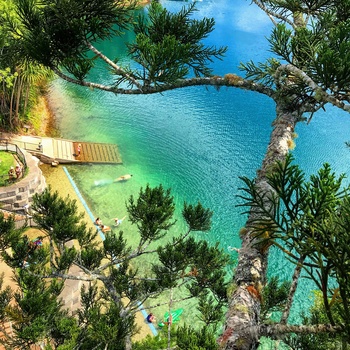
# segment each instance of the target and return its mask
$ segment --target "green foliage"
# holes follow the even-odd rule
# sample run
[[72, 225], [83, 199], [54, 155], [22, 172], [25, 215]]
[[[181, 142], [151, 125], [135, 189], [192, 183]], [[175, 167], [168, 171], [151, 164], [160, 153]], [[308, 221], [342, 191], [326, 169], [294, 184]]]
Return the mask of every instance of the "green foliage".
[[131, 250], [131, 248], [127, 246], [127, 243], [123, 236], [123, 231], [119, 231], [119, 232], [118, 236], [116, 233], [112, 232], [107, 234], [104, 241], [103, 240], [104, 251], [106, 255], [108, 258], [112, 258], [112, 257], [119, 260], [123, 260], [125, 258], [130, 254]]
[[[51, 233], [51, 236], [60, 247], [65, 243], [73, 239], [81, 239], [86, 236], [86, 224], [81, 222], [83, 215], [82, 213], [77, 214], [77, 208], [76, 201], [69, 198], [64, 199], [60, 197], [57, 192], [53, 193], [50, 192], [50, 188], [48, 188], [40, 195], [36, 194], [33, 198], [33, 203], [32, 208], [34, 213], [33, 217], [40, 227]], [[91, 233], [88, 239], [92, 240]]]
[[[278, 162], [272, 172], [266, 175], [266, 180], [273, 192], [258, 188], [253, 181], [243, 177], [246, 186], [243, 190], [245, 195], [241, 196], [251, 208], [254, 214], [251, 224], [255, 231], [258, 240], [267, 241], [283, 250], [291, 261], [295, 263], [303, 262], [302, 266], [309, 278], [313, 280], [321, 292], [323, 300], [323, 306], [329, 322], [333, 325], [338, 324], [337, 320], [341, 317], [340, 325], [344, 328], [344, 333], [349, 334], [348, 325], [350, 321], [349, 302], [350, 292], [348, 280], [350, 261], [350, 237], [348, 229], [350, 222], [350, 205], [349, 186], [342, 188], [342, 182], [345, 175], [336, 176], [327, 163], [318, 171], [317, 175], [311, 175], [307, 182], [304, 175], [297, 165], [292, 165], [293, 157], [289, 155], [285, 162]], [[329, 278], [334, 277], [338, 288], [334, 289]]]
[[168, 342], [166, 337], [161, 333], [156, 336], [153, 336], [147, 335], [146, 338], [141, 341], [135, 342], [133, 345], [132, 349], [135, 350], [143, 350], [147, 349], [148, 350], [153, 350], [166, 349]]
[[[82, 217], [77, 211], [76, 202], [69, 198], [63, 199], [48, 188], [41, 194], [35, 195], [33, 201], [33, 218], [43, 232], [43, 245], [38, 248], [20, 231], [15, 230], [12, 217], [7, 221], [0, 215], [2, 257], [6, 263], [17, 271], [20, 290], [15, 296], [18, 306], [8, 309], [3, 305], [3, 317], [7, 317], [18, 325], [16, 336], [12, 341], [20, 344], [33, 344], [41, 340], [50, 340], [61, 349], [75, 348], [78, 343], [80, 349], [106, 348], [124, 350], [135, 330], [134, 320], [140, 301], [144, 302], [149, 298], [179, 287], [184, 291], [184, 299], [197, 298], [201, 321], [213, 331], [223, 315], [223, 310], [227, 305], [225, 269], [229, 259], [217, 245], [212, 247], [205, 241], [197, 240], [188, 235], [193, 231], [210, 228], [211, 211], [205, 208], [199, 203], [195, 205], [184, 205], [183, 216], [188, 225], [187, 231], [155, 250], [149, 250], [149, 245], [164, 237], [175, 223], [173, 217], [175, 206], [170, 190], [164, 190], [162, 186], [151, 188], [147, 185], [145, 189], [141, 188], [138, 198], [130, 197], [127, 206], [131, 222], [138, 227], [139, 243], [136, 249], [131, 249], [124, 238], [123, 231], [108, 233], [103, 243], [95, 240], [96, 234], [86, 228], [86, 224], [81, 221]], [[81, 292], [81, 307], [77, 312], [76, 322], [63, 312], [58, 298], [66, 279], [81, 280], [83, 284]], [[149, 268], [147, 274], [139, 272], [137, 258], [144, 254], [157, 254], [158, 258]], [[79, 267], [79, 276], [75, 275], [71, 267]], [[4, 304], [8, 295], [4, 292], [3, 296]], [[31, 322], [20, 319], [21, 314]], [[48, 306], [42, 311], [43, 304]]]
[[[37, 276], [27, 273], [26, 270], [20, 270], [17, 275], [17, 282], [20, 287], [22, 292], [14, 292], [15, 304], [7, 305], [4, 310], [8, 319], [14, 321], [12, 325], [15, 336], [10, 339], [5, 339], [0, 342], [13, 348], [19, 347], [26, 348], [44, 339], [51, 339], [53, 333], [57, 331], [56, 325], [64, 319], [69, 320], [66, 311], [63, 311], [61, 302], [57, 298], [61, 292], [63, 287], [63, 283], [53, 279], [49, 285], [46, 281]], [[73, 318], [70, 322], [74, 323]]]
[[1, 254], [6, 253], [6, 249], [10, 247], [15, 243], [19, 241], [23, 231], [22, 229], [15, 229], [15, 221], [13, 216], [9, 216], [6, 220], [3, 212], [0, 212], [0, 248]]
[[216, 341], [214, 334], [206, 327], [204, 327], [200, 330], [196, 330], [191, 327], [183, 326], [184, 327], [179, 327], [176, 333], [177, 337], [177, 345], [179, 349], [184, 350], [218, 350], [219, 346]]
[[263, 321], [269, 319], [269, 315], [271, 312], [282, 311], [285, 305], [287, 298], [289, 294], [289, 291], [291, 284], [289, 281], [284, 281], [279, 285], [279, 276], [274, 276], [269, 279], [267, 285], [263, 288], [262, 295], [262, 300], [260, 316]]
[[124, 1], [104, 0], [81, 0], [60, 1], [44, 0], [39, 4], [29, 0], [16, 0], [17, 10], [20, 21], [21, 40], [19, 48], [20, 54], [47, 67], [57, 67], [61, 65], [74, 75], [81, 81], [93, 66], [93, 59], [89, 59], [84, 55], [88, 49], [87, 42], [107, 39], [114, 35], [120, 35], [129, 24], [132, 17], [131, 11], [135, 6], [130, 2], [128, 6]]
[[[197, 330], [190, 326], [185, 325], [177, 328], [173, 335], [172, 339], [171, 346], [175, 346], [176, 344], [176, 349], [183, 350], [218, 350], [219, 348], [214, 334], [209, 328], [205, 327], [199, 330]], [[167, 342], [167, 338], [162, 331], [156, 336], [148, 336], [141, 341], [134, 343], [132, 347], [133, 350], [153, 350], [166, 349], [168, 344]]]
[[[340, 100], [348, 100], [350, 70], [348, 65], [350, 42], [349, 38], [350, 14], [348, 1], [263, 1], [267, 14], [276, 14], [277, 19], [269, 37], [270, 51], [277, 57], [268, 59], [266, 63], [253, 63], [241, 64], [241, 69], [245, 71], [248, 77], [271, 87], [275, 87], [280, 98], [290, 103], [289, 108], [293, 108], [310, 103], [318, 109], [324, 102], [324, 95], [321, 95], [307, 84], [302, 78], [307, 77], [324, 90], [333, 94]], [[286, 64], [290, 64], [295, 70], [290, 68], [282, 72], [278, 70]], [[275, 62], [280, 64], [271, 64], [271, 59]]]
[[206, 18], [199, 20], [190, 19], [195, 8], [195, 4], [190, 4], [187, 8], [183, 7], [179, 13], [170, 13], [154, 0], [149, 7], [148, 19], [143, 16], [139, 16], [138, 21], [134, 28], [136, 35], [136, 39], [135, 43], [129, 44], [129, 51], [132, 58], [143, 67], [143, 71], [138, 78], [145, 79], [150, 83], [159, 84], [170, 83], [186, 77], [191, 69], [195, 76], [207, 75], [211, 75], [211, 70], [207, 67], [207, 63], [212, 61], [214, 57], [219, 58], [225, 53], [226, 48], [206, 47], [201, 41], [208, 36], [214, 27], [214, 20]]
[[4, 273], [3, 271], [0, 275], [0, 322], [5, 322], [6, 318], [6, 314], [5, 310], [6, 308], [10, 303], [12, 296], [12, 291], [10, 287], [8, 286], [5, 288], [3, 288], [4, 282]]
[[4, 69], [0, 69], [0, 83], [4, 83], [5, 84], [7, 88], [11, 88], [13, 86], [15, 78], [18, 76], [17, 72], [13, 73], [11, 73], [11, 68], [7, 67]]
[[150, 241], [157, 240], [163, 237], [167, 232], [177, 221], [171, 221], [175, 208], [173, 201], [173, 197], [170, 196], [170, 190], [164, 190], [161, 185], [153, 189], [151, 189], [148, 184], [145, 189], [141, 188], [137, 202], [132, 195], [128, 201], [127, 208], [131, 223], [136, 224], [140, 233], [142, 245], [143, 244]]
[[77, 338], [77, 344], [79, 344], [79, 348], [88, 350], [97, 346], [103, 348], [107, 347], [108, 349], [117, 350], [125, 350], [125, 337], [134, 330], [134, 318], [131, 316], [123, 316], [119, 303], [115, 303], [110, 298], [107, 300], [101, 295], [99, 295], [96, 285], [91, 284], [87, 287], [83, 286], [81, 293], [83, 308], [78, 312], [79, 322], [81, 326], [79, 334]]
[[[317, 334], [292, 334], [287, 336], [284, 340], [285, 343], [291, 347], [296, 350], [339, 350], [344, 348], [342, 344], [344, 340], [342, 335], [336, 334], [322, 333]], [[307, 316], [302, 312], [302, 324], [305, 325], [320, 324], [327, 323], [328, 319], [326, 311], [323, 304], [323, 298], [321, 293], [315, 292], [314, 304], [311, 308]], [[336, 316], [337, 322], [341, 322], [340, 318]]]
[[199, 202], [196, 206], [191, 205], [187, 205], [187, 203], [184, 203], [184, 208], [182, 212], [182, 214], [186, 222], [191, 230], [196, 231], [202, 231], [204, 232], [210, 230], [211, 224], [212, 213], [209, 209], [205, 209]]

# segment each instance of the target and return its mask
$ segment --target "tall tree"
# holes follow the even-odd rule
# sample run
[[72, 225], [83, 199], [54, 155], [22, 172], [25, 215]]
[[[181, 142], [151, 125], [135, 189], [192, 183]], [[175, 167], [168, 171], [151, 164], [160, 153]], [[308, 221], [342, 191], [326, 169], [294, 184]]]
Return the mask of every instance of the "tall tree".
[[[273, 191], [269, 189], [263, 191], [257, 187], [256, 181], [244, 178], [245, 185], [242, 196], [245, 206], [249, 207], [252, 214], [258, 214], [249, 222], [254, 230], [254, 235], [260, 239], [257, 248], [262, 251], [271, 245], [278, 247], [296, 265], [292, 283], [289, 290], [289, 297], [279, 323], [279, 333], [286, 333], [282, 330], [287, 321], [291, 305], [299, 278], [301, 269], [306, 273], [307, 277], [313, 281], [319, 292], [317, 301], [318, 309], [313, 309], [312, 318], [308, 319], [307, 326], [293, 328], [293, 333], [304, 333], [309, 329], [310, 334], [324, 331], [336, 333], [340, 344], [350, 342], [349, 326], [350, 322], [349, 305], [349, 245], [350, 235], [348, 231], [349, 225], [349, 191], [350, 187], [341, 187], [345, 175], [336, 176], [326, 162], [316, 175], [311, 175], [309, 182], [297, 165], [293, 165], [291, 156], [287, 156], [286, 161], [277, 163], [266, 175], [266, 181]], [[321, 322], [326, 324], [309, 324], [311, 320]]]
[[0, 1], [0, 6], [3, 10], [0, 16], [0, 113], [0, 126], [4, 129], [16, 130], [26, 119], [29, 108], [33, 103], [37, 101], [36, 97], [39, 95], [38, 90], [38, 85], [53, 76], [52, 71], [42, 65], [27, 59], [26, 57], [18, 54], [18, 36], [15, 34], [18, 27], [18, 17], [15, 10], [14, 2], [11, 0], [7, 1]]
[[[59, 76], [69, 82], [118, 94], [136, 94], [159, 93], [171, 89], [202, 85], [218, 87], [227, 86], [261, 93], [273, 99], [276, 105], [276, 117], [266, 155], [256, 178], [257, 188], [263, 191], [272, 189], [266, 180], [266, 173], [277, 160], [283, 161], [292, 142], [294, 127], [300, 121], [311, 120], [315, 112], [330, 104], [349, 112], [349, 30], [350, 6], [348, 0], [252, 0], [269, 17], [274, 25], [269, 41], [272, 56], [266, 62], [260, 63], [249, 62], [240, 64], [245, 76], [228, 73], [224, 76], [211, 75], [208, 65], [212, 59], [222, 57], [226, 49], [205, 46], [202, 41], [215, 28], [213, 19], [192, 20], [191, 15], [195, 8], [192, 4], [175, 14], [164, 10], [156, 0], [150, 3], [148, 17], [140, 16], [135, 24], [131, 26], [129, 7], [124, 1], [104, 0], [99, 2], [92, 0], [62, 2], [51, 0], [43, 0], [40, 7], [32, 0], [17, 0], [19, 15], [23, 22], [18, 33], [20, 40], [19, 53], [50, 68]], [[261, 290], [265, 282], [268, 248], [262, 250], [257, 248], [260, 238], [256, 237], [251, 224], [260, 213], [252, 212], [245, 227], [235, 277], [236, 288], [232, 295], [224, 333], [226, 349], [255, 349], [258, 345], [258, 338], [242, 331], [259, 324], [260, 299], [248, 291]], [[129, 44], [129, 57], [137, 63], [133, 68], [118, 65], [118, 58], [109, 58], [95, 48], [95, 42], [123, 33], [118, 29], [132, 26], [136, 34], [135, 41]], [[114, 83], [110, 85], [89, 81], [87, 75], [96, 59], [104, 60], [115, 76]]]

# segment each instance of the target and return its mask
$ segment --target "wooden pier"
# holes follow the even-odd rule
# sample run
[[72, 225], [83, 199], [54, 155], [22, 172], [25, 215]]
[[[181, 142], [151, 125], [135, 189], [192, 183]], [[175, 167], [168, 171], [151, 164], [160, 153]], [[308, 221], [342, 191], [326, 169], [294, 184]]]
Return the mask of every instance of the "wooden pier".
[[[80, 141], [74, 141], [65, 139], [44, 137], [21, 135], [8, 135], [5, 139], [12, 143], [36, 156], [44, 163], [58, 162], [63, 164], [86, 163], [113, 164], [121, 164], [122, 160], [117, 145], [108, 143], [100, 143]], [[80, 153], [79, 150], [79, 144], [80, 146]]]
[[[75, 150], [74, 154], [76, 154], [75, 159], [77, 161], [85, 163], [112, 163], [110, 164], [117, 163], [115, 164], [122, 163], [121, 158], [117, 146], [114, 144], [99, 143], [77, 142], [73, 142], [73, 146]], [[80, 143], [80, 155], [77, 154], [77, 150]]]

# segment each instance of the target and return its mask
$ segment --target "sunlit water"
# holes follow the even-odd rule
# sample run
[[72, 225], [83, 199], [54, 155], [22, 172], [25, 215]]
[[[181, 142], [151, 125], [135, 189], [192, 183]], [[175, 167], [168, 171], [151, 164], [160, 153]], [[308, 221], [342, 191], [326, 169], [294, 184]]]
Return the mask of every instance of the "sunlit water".
[[[125, 203], [130, 195], [137, 196], [139, 189], [147, 184], [154, 186], [161, 184], [166, 188], [171, 188], [177, 207], [176, 217], [180, 220], [174, 232], [183, 232], [184, 228], [180, 215], [183, 202], [195, 203], [199, 200], [214, 211], [212, 228], [210, 232], [195, 235], [213, 243], [219, 241], [222, 248], [231, 255], [233, 261], [237, 258], [236, 253], [229, 250], [229, 247], [239, 247], [238, 231], [245, 223], [236, 195], [242, 184], [238, 176], [253, 177], [260, 166], [268, 143], [275, 111], [273, 102], [263, 95], [232, 89], [222, 88], [219, 92], [212, 88], [196, 87], [167, 92], [161, 95], [143, 96], [116, 96], [110, 93], [78, 87], [57, 79], [52, 86], [50, 96], [57, 118], [58, 126], [64, 138], [85, 141], [117, 143], [123, 160], [123, 165], [96, 165], [68, 166], [69, 170], [93, 213], [101, 218], [106, 225], [113, 225], [112, 218], [126, 215]], [[209, 1], [204, 0], [198, 3], [196, 17], [209, 16], [216, 18], [216, 29], [206, 41], [211, 45], [227, 45], [229, 49], [224, 60], [215, 62], [214, 69], [216, 74], [238, 73], [238, 64], [249, 60], [262, 61], [269, 55], [266, 38], [271, 27], [270, 21], [248, 2], [242, 0], [233, 2], [229, 0]], [[343, 144], [350, 138], [350, 125], [348, 115], [331, 109], [326, 113], [320, 113], [314, 117], [310, 125], [299, 125], [296, 131], [299, 135], [294, 153], [297, 161], [307, 174], [317, 171], [325, 161], [329, 162], [337, 172], [348, 172], [350, 152]], [[283, 279], [291, 275], [292, 268], [284, 260], [279, 252], [272, 251], [268, 273], [278, 275]], [[99, 47], [107, 56], [121, 55], [121, 62], [127, 62], [122, 40], [102, 43]], [[298, 290], [298, 296], [293, 315], [310, 304], [308, 283], [304, 282]], [[126, 219], [121, 226], [130, 244], [137, 243], [137, 233]], [[103, 66], [98, 66], [88, 79], [93, 80], [111, 81], [112, 77], [104, 74]], [[160, 1], [171, 10], [179, 10], [184, 3], [179, 1]], [[122, 183], [111, 183], [114, 178], [127, 173], [134, 175], [130, 181]], [[184, 313], [184, 319], [191, 319], [193, 310], [187, 308]], [[106, 185], [96, 187], [96, 181], [104, 180]], [[142, 265], [146, 271], [150, 267], [146, 263]], [[128, 35], [127, 40], [132, 40], [132, 35]]]

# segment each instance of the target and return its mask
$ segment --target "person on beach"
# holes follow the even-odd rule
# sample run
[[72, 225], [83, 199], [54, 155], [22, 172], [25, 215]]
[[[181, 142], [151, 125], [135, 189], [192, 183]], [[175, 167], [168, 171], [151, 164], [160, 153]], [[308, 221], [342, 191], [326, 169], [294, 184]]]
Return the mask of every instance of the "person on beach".
[[22, 173], [22, 170], [19, 164], [17, 164], [15, 168], [15, 172], [17, 180], [21, 175]]
[[94, 225], [101, 226], [102, 226], [102, 220], [98, 217], [97, 217], [94, 223], [96, 224]]
[[11, 166], [9, 172], [8, 170], [9, 181], [11, 181], [15, 180], [16, 176], [16, 174], [15, 170], [13, 166]]
[[114, 219], [115, 221], [115, 226], [118, 226], [122, 223], [126, 216], [125, 216], [121, 219], [116, 218]]
[[101, 226], [100, 224], [100, 229], [101, 229], [103, 233], [111, 231], [111, 228], [108, 226], [102, 224]]
[[150, 323], [155, 323], [156, 321], [156, 317], [152, 314], [154, 313], [150, 313], [146, 318], [147, 322]]
[[80, 156], [81, 150], [81, 144], [79, 143], [77, 147], [77, 156]]
[[133, 175], [131, 174], [128, 174], [121, 176], [115, 179], [114, 182], [121, 182], [129, 180]]

